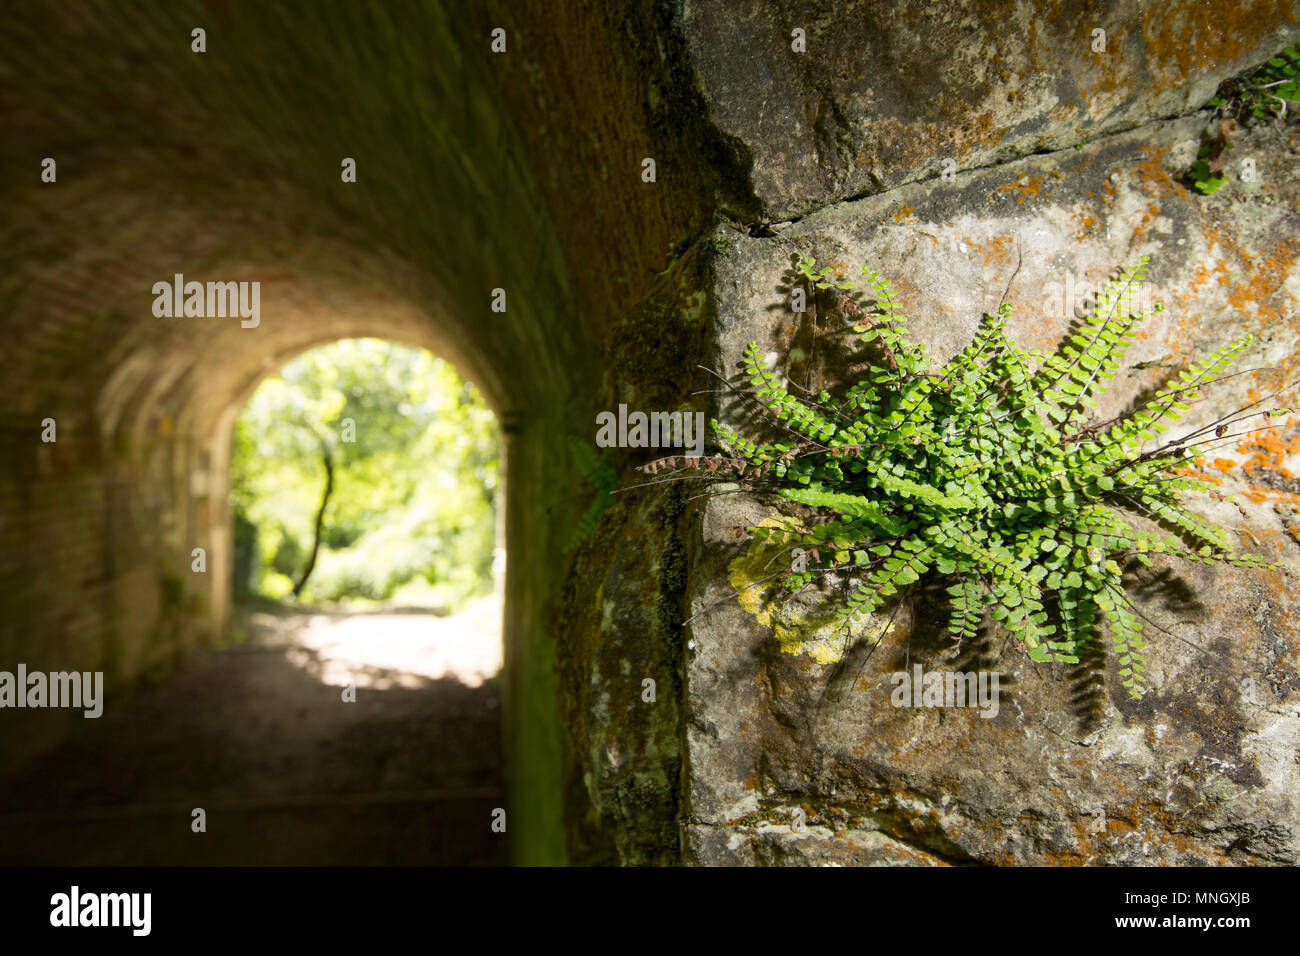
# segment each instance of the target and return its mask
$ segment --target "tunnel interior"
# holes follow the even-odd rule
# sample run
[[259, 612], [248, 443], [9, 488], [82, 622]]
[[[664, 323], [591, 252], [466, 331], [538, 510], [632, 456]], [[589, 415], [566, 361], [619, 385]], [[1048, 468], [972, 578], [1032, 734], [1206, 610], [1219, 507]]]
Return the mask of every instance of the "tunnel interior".
[[[3, 412], [4, 657], [33, 668], [103, 670], [109, 696], [169, 671], [191, 650], [220, 640], [230, 629], [231, 540], [226, 466], [233, 420], [260, 378], [306, 348], [340, 338], [372, 336], [423, 347], [453, 362], [479, 386], [503, 425], [506, 462], [521, 462], [525, 487], [544, 487], [543, 446], [573, 402], [574, 372], [590, 366], [582, 325], [569, 320], [568, 274], [521, 144], [501, 108], [472, 24], [432, 6], [365, 9], [363, 31], [348, 29], [354, 14], [306, 5], [127, 8], [94, 2], [74, 8], [34, 7], [5, 34], [1, 95], [7, 164], [56, 159], [55, 188], [32, 189], [30, 176], [5, 179], [5, 246], [16, 254], [2, 281], [4, 357], [15, 395]], [[538, 622], [544, 588], [523, 547], [507, 570], [507, 672], [530, 676], [505, 694], [529, 715], [514, 735], [525, 763], [545, 767], [514, 821], [521, 854], [556, 855], [560, 734], [554, 708], [554, 664]], [[258, 283], [259, 318], [159, 316], [153, 287], [170, 283]], [[73, 725], [58, 711], [26, 711], [3, 740], [5, 762], [16, 765], [58, 742]], [[550, 521], [535, 497], [505, 506], [505, 534], [544, 545]], [[50, 72], [38, 52], [53, 43], [85, 52]], [[207, 25], [209, 54], [191, 49], [196, 15]], [[207, 552], [206, 572], [192, 571], [194, 548]], [[45, 421], [53, 423], [52, 442], [39, 439]]]
[[[501, 583], [454, 605], [364, 600], [365, 589], [348, 591], [363, 602], [300, 605], [295, 596], [277, 601], [232, 581], [232, 427], [251, 394], [289, 359], [319, 353], [311, 372], [321, 375], [347, 364], [349, 396], [361, 410], [392, 399], [393, 372], [373, 364], [393, 360], [392, 337], [382, 340], [331, 339], [352, 349], [292, 348], [195, 423], [195, 434], [212, 436], [193, 458], [181, 460], [182, 488], [196, 498], [200, 524], [166, 529], [174, 536], [160, 543], [179, 560], [180, 572], [162, 579], [162, 607], [127, 607], [137, 620], [153, 612], [156, 639], [121, 666], [144, 677], [109, 688], [110, 716], [103, 722], [105, 699], [100, 689], [94, 722], [6, 778], [0, 813], [6, 860], [18, 864], [141, 865], [500, 865], [509, 859], [505, 842], [479, 823], [505, 805], [501, 743]], [[443, 461], [422, 460], [411, 445], [392, 466], [406, 473], [447, 478], [459, 445], [442, 447]], [[163, 495], [133, 506], [125, 527], [148, 527], [175, 504]], [[131, 439], [158, 455], [172, 423], [156, 406], [147, 429]], [[274, 395], [268, 404], [286, 415], [269, 426], [284, 432], [309, 425]], [[341, 444], [333, 447], [332, 487], [357, 469]], [[360, 429], [382, 429], [416, 412], [397, 405], [385, 416], [361, 420]], [[169, 459], [154, 457], [137, 466], [165, 484]], [[496, 568], [505, 552], [498, 540], [477, 557]], [[363, 533], [384, 532], [396, 508], [369, 520]], [[190, 837], [206, 830], [209, 813], [221, 839], [196, 844]], [[434, 364], [410, 361], [411, 349], [398, 349], [398, 369]], [[270, 454], [289, 455], [286, 446], [257, 435]], [[285, 498], [276, 496], [275, 507], [258, 513], [284, 519]], [[356, 328], [393, 330], [372, 314]], [[444, 373], [441, 387], [470, 388], [452, 373]], [[242, 573], [259, 570], [261, 558], [253, 547]], [[432, 386], [409, 393], [447, 400]], [[431, 428], [438, 414], [425, 408], [419, 419]], [[190, 830], [166, 824], [191, 815]], [[332, 501], [346, 505], [347, 484]], [[210, 629], [195, 638], [196, 622]], [[368, 382], [379, 394], [362, 395]]]

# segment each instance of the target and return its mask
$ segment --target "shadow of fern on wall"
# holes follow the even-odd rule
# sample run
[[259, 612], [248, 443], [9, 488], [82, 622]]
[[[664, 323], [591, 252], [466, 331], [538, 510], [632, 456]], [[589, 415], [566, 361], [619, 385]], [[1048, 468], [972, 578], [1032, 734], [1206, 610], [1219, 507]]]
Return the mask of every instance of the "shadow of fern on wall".
[[[806, 256], [797, 260], [789, 289], [812, 314], [810, 331], [831, 320], [856, 336], [863, 350], [856, 356], [835, 345], [839, 360], [865, 369], [857, 379], [813, 391], [776, 371], [776, 357], [751, 342], [742, 359], [746, 385], [714, 372], [735, 408], [711, 423], [717, 450], [703, 456], [670, 456], [641, 467], [658, 482], [694, 477], [717, 493], [738, 492], [775, 499], [781, 507], [749, 529], [749, 548], [729, 565], [732, 598], [774, 631], [782, 650], [859, 670], [887, 635], [897, 630], [899, 609], [924, 592], [932, 595], [923, 617], [938, 617], [950, 658], [990, 664], [994, 633], [1036, 662], [1070, 665], [1074, 710], [1085, 725], [1097, 717], [1106, 632], [1120, 681], [1134, 699], [1145, 692], [1147, 626], [1169, 633], [1134, 604], [1133, 590], [1162, 586], [1149, 572], [1154, 557], [1255, 568], [1275, 567], [1259, 555], [1235, 549], [1228, 533], [1192, 511], [1188, 497], [1199, 492], [1224, 500], [1195, 468], [1206, 452], [1259, 430], [1289, 409], [1266, 408], [1270, 395], [1167, 439], [1160, 437], [1214, 385], [1245, 372], [1227, 372], [1254, 341], [1248, 334], [1187, 365], [1123, 413], [1102, 421], [1095, 397], [1120, 363], [1142, 322], [1163, 308], [1144, 299], [1145, 257], [1119, 272], [1099, 290], [1054, 354], [1019, 347], [1004, 335], [1009, 303], [984, 316], [972, 342], [936, 372], [923, 345], [913, 342], [888, 282], [865, 268], [863, 289]], [[1162, 585], [1179, 608], [1196, 603], [1170, 586]]]

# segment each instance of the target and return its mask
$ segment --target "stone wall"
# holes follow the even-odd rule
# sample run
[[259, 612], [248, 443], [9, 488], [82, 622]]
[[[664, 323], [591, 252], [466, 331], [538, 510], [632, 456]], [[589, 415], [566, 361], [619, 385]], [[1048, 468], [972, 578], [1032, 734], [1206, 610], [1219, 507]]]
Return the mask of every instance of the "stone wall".
[[[839, 667], [781, 653], [735, 601], [705, 610], [727, 592], [726, 561], [738, 552], [734, 527], [756, 524], [769, 512], [754, 498], [720, 496], [706, 508], [702, 534], [710, 559], [692, 581], [695, 653], [689, 659], [690, 856], [704, 863], [765, 862], [1124, 864], [1293, 863], [1300, 855], [1300, 678], [1297, 666], [1299, 544], [1272, 505], [1296, 503], [1294, 425], [1279, 428], [1280, 456], [1271, 444], [1224, 448], [1206, 470], [1222, 491], [1241, 490], [1246, 511], [1207, 500], [1197, 508], [1283, 567], [1263, 572], [1167, 563], [1170, 579], [1133, 582], [1148, 625], [1151, 688], [1141, 701], [1130, 701], [1111, 665], [1036, 665], [999, 638], [949, 661], [943, 631], [920, 598], [876, 652], [856, 651]], [[1300, 219], [1291, 197], [1300, 174], [1300, 129], [1258, 131], [1236, 147], [1258, 161], [1262, 181], [1203, 198], [1176, 181], [1195, 157], [1203, 119], [1156, 121], [1085, 145], [897, 189], [811, 214], [770, 238], [737, 237], [716, 264], [718, 367], [735, 368], [747, 341], [756, 341], [800, 382], [806, 367], [791, 350], [810, 352], [807, 317], [791, 314], [786, 286], [793, 253], [848, 267], [864, 263], [894, 280], [913, 332], [941, 363], [967, 344], [982, 313], [995, 311], [1004, 295], [1016, 306], [1007, 334], [1024, 346], [1053, 351], [1073, 317], [1059, 308], [1067, 275], [1096, 284], [1139, 255], [1151, 255], [1151, 286], [1167, 310], [1145, 325], [1097, 414], [1108, 418], [1186, 363], [1249, 331], [1258, 344], [1241, 365], [1270, 368], [1218, 386], [1193, 413], [1199, 424], [1297, 379]], [[1001, 676], [1001, 708], [992, 720], [972, 709], [932, 710], [893, 707], [891, 674], [917, 664], [928, 670], [996, 670]], [[809, 828], [792, 830], [793, 812], [801, 806]]]
[[[1195, 5], [959, 4], [770, 4], [757, 1], [733, 5], [685, 4], [682, 21], [713, 121], [751, 156], [754, 191], [772, 228], [749, 236], [721, 226], [711, 291], [712, 367], [732, 373], [747, 342], [756, 340], [796, 382], [807, 376], [812, 331], [788, 306], [792, 256], [807, 253], [847, 271], [864, 264], [892, 279], [918, 335], [938, 361], [953, 355], [1004, 297], [1015, 304], [1012, 339], [1034, 348], [1054, 349], [1070, 319], [1054, 305], [1067, 278], [1098, 283], [1139, 255], [1151, 255], [1154, 290], [1169, 306], [1136, 347], [1110, 396], [1112, 414], [1169, 371], [1248, 330], [1259, 339], [1248, 363], [1273, 369], [1216, 391], [1207, 419], [1295, 380], [1300, 237], [1296, 125], [1257, 130], [1234, 145], [1233, 159], [1251, 158], [1259, 173], [1206, 198], [1185, 185], [1209, 118], [1198, 110], [1223, 79], [1253, 67], [1296, 38], [1296, 11], [1288, 5], [1253, 5], [1228, 20]], [[872, 656], [860, 650], [838, 666], [780, 653], [768, 631], [728, 599], [727, 563], [744, 548], [739, 529], [771, 513], [752, 498], [724, 494], [704, 508], [689, 592], [690, 648], [687, 655], [685, 859], [699, 863], [1291, 863], [1300, 855], [1300, 698], [1296, 672], [1295, 538], [1278, 515], [1295, 505], [1296, 434], [1291, 422], [1265, 443], [1243, 445], [1215, 460], [1211, 477], [1248, 496], [1244, 514], [1222, 504], [1212, 516], [1282, 563], [1281, 571], [1251, 573], [1194, 566], [1140, 588], [1143, 611], [1174, 633], [1153, 639], [1152, 689], [1141, 702], [1130, 702], [1112, 673], [1032, 665], [1003, 645], [979, 647], [971, 661], [1002, 672], [1011, 704], [997, 716], [892, 708], [888, 674], [920, 661], [929, 669], [947, 649], [924, 604], [906, 609], [896, 633]], [[818, 384], [834, 384], [837, 369], [813, 365]], [[795, 27], [806, 30], [807, 53], [789, 48]], [[710, 409], [735, 423], [735, 410], [716, 401]], [[1106, 29], [1106, 51], [1092, 49], [1097, 27]]]

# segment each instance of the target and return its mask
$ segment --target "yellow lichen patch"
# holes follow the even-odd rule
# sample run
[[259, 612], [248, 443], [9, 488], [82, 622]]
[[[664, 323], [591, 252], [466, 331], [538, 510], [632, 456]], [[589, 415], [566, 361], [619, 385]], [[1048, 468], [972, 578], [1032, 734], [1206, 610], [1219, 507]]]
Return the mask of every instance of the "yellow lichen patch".
[[915, 218], [914, 208], [909, 205], [901, 205], [893, 211], [893, 218], [898, 221], [902, 222]]
[[[778, 601], [779, 574], [792, 565], [795, 543], [778, 540], [754, 541], [746, 553], [732, 561], [728, 568], [728, 580], [737, 593], [738, 604], [763, 626], [772, 628], [782, 651], [793, 655], [807, 654], [819, 664], [826, 665], [840, 661], [852, 643], [837, 623], [836, 605], [832, 599], [820, 592], [794, 595]], [[855, 641], [868, 636], [877, 643], [889, 630], [888, 620], [871, 618], [866, 627], [851, 636]], [[785, 516], [772, 516], [763, 520], [759, 526], [793, 531], [805, 526], [799, 519]]]

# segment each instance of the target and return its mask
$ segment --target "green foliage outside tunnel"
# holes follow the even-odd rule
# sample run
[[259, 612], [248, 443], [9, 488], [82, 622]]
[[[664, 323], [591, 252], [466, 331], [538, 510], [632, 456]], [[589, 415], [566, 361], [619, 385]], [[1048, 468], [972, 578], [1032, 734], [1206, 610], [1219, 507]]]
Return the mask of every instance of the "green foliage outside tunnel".
[[384, 601], [452, 609], [491, 589], [500, 446], [494, 417], [473, 385], [460, 378], [452, 366], [425, 351], [375, 339], [348, 339], [301, 354], [261, 384], [237, 419], [232, 454], [232, 507], [235, 517], [235, 592], [313, 604], [337, 602], [355, 606]]

